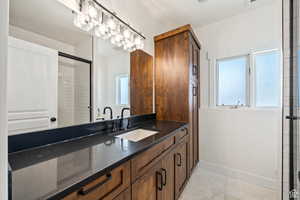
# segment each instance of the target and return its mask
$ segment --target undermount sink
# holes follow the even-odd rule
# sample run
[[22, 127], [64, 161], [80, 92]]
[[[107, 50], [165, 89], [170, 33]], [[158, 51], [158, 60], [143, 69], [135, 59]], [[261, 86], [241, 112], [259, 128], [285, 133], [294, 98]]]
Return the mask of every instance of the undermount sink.
[[130, 141], [137, 142], [146, 138], [154, 135], [158, 133], [159, 132], [153, 131], [142, 129], [136, 129], [138, 130], [134, 130], [117, 136], [116, 137], [123, 139], [129, 140]]

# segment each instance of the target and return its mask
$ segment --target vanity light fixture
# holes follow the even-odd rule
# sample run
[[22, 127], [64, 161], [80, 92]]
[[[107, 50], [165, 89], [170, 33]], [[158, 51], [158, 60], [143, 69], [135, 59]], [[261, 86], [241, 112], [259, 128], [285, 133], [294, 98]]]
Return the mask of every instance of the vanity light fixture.
[[114, 45], [128, 51], [133, 51], [137, 49], [143, 49], [144, 47], [145, 37], [141, 33], [137, 31], [128, 24], [121, 19], [114, 13], [109, 10], [101, 4], [96, 0], [80, 0], [79, 4], [79, 8], [80, 8], [78, 12], [72, 11], [75, 15], [74, 20], [74, 25], [81, 29], [105, 40], [110, 39], [110, 42]]

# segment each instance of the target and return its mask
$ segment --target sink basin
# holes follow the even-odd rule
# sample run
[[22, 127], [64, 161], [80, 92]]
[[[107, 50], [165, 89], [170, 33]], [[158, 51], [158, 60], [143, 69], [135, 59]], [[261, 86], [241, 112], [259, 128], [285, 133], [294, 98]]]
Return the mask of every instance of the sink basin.
[[158, 133], [159, 132], [147, 130], [141, 129], [136, 129], [138, 130], [134, 130], [117, 136], [116, 137], [123, 139], [129, 140], [130, 141], [137, 142], [146, 138], [154, 135]]

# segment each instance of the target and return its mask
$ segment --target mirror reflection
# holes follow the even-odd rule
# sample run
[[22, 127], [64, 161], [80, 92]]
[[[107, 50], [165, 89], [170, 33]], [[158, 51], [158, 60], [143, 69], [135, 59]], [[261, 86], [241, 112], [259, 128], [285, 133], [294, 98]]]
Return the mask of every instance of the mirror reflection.
[[96, 90], [98, 106], [97, 107], [96, 120], [106, 120], [120, 118], [123, 110], [123, 117], [129, 116], [130, 112], [125, 109], [130, 109], [130, 103], [129, 94], [130, 90], [129, 86], [130, 76], [130, 55], [127, 51], [123, 51], [116, 47], [112, 47], [109, 41], [104, 41], [104, 40], [95, 38], [95, 53], [94, 51], [95, 58], [94, 62], [97, 67], [96, 71], [97, 91]]
[[91, 33], [82, 30], [74, 25], [75, 14], [70, 8], [58, 1], [48, 0], [28, 0], [24, 1], [16, 0], [10, 0], [9, 56], [8, 61], [9, 66], [8, 77], [8, 120], [9, 134], [11, 135], [35, 131], [69, 126], [130, 116], [130, 52], [102, 38], [93, 37]]

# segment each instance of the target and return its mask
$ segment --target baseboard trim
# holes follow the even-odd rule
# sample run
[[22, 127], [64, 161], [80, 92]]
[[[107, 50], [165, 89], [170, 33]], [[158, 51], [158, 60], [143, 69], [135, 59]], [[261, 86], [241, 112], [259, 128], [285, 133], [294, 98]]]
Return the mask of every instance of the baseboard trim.
[[239, 170], [223, 166], [202, 160], [199, 161], [199, 166], [197, 166], [201, 169], [202, 168], [213, 172], [222, 175], [229, 177], [233, 179], [237, 179], [245, 182], [274, 190], [276, 190], [280, 189], [280, 181], [278, 181], [254, 174]]

